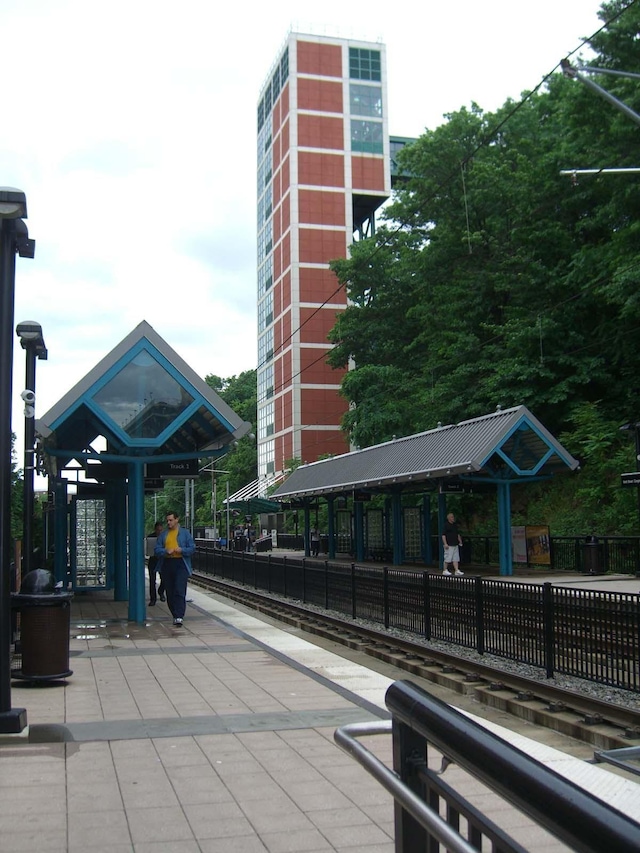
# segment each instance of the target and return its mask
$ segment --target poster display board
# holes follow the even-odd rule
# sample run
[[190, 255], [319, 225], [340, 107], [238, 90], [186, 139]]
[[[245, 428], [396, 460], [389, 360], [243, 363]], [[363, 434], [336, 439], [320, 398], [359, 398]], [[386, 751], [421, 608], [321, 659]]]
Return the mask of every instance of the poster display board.
[[527, 559], [529, 564], [538, 565], [546, 565], [550, 566], [551, 562], [550, 547], [550, 536], [549, 527], [545, 525], [531, 526], [527, 525], [525, 529], [526, 533]]
[[511, 526], [511, 536], [512, 558], [514, 563], [527, 563], [527, 549], [526, 530], [525, 526]]

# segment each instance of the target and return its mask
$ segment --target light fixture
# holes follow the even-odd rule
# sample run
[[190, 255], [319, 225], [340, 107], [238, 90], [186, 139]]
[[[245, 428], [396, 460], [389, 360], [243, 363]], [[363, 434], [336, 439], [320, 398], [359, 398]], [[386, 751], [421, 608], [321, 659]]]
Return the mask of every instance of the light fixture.
[[27, 218], [26, 194], [20, 190], [10, 187], [0, 187], [0, 219], [16, 219]]

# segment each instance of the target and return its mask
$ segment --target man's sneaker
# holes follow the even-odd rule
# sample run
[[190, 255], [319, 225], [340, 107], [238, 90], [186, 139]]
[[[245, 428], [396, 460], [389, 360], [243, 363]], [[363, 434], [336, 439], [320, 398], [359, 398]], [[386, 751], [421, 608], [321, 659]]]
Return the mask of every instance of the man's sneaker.
[[460, 576], [464, 575], [463, 571], [457, 570], [454, 572], [455, 575]]
[[175, 618], [173, 624], [176, 627], [182, 627], [183, 623], [183, 619], [181, 618]]
[[445, 576], [450, 576], [451, 574], [451, 572], [449, 570], [445, 569], [442, 574]]

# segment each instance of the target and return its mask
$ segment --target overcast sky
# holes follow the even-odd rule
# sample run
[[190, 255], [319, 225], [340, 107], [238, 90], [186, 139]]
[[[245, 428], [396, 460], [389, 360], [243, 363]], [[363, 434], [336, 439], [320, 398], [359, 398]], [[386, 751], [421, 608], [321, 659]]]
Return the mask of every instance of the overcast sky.
[[[37, 242], [35, 260], [17, 259], [15, 322], [34, 319], [42, 324], [50, 360], [38, 363], [36, 409], [40, 417], [142, 320], [146, 320], [202, 376], [212, 372], [225, 378], [256, 366], [255, 278], [256, 208], [256, 107], [259, 91], [289, 30], [384, 41], [387, 48], [390, 133], [410, 137], [442, 124], [442, 116], [474, 101], [489, 111], [530, 88], [599, 27], [597, 0], [467, 0], [412, 3], [283, 0], [245, 5], [211, 0], [114, 0], [100, 4], [86, 0], [0, 0], [2, 51], [0, 185], [16, 187], [27, 193], [29, 233]], [[24, 354], [15, 338], [13, 430], [18, 434], [18, 457], [22, 459], [22, 404], [18, 396], [24, 387]]]

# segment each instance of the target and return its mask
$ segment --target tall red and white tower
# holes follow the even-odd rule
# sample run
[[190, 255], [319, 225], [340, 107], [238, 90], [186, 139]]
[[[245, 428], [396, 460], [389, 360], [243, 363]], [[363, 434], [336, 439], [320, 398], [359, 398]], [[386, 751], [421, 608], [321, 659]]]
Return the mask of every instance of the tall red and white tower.
[[374, 213], [391, 192], [385, 49], [383, 44], [290, 33], [261, 91], [258, 109], [258, 423], [257, 427], [259, 479], [270, 479], [285, 470], [287, 460], [297, 458], [310, 463], [325, 454], [340, 454], [350, 449], [339, 425], [348, 403], [338, 394], [342, 373], [331, 369], [325, 361], [330, 346], [326, 336], [347, 303], [346, 294], [329, 268], [329, 261], [346, 256], [352, 240], [373, 230]]

